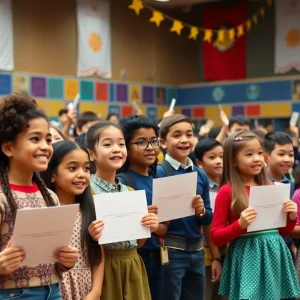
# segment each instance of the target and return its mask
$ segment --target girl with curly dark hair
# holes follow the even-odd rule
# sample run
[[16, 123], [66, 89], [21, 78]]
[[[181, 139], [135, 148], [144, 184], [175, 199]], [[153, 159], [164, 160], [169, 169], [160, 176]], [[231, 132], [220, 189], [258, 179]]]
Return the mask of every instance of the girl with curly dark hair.
[[53, 264], [46, 263], [35, 266], [21, 266], [26, 254], [26, 249], [12, 246], [11, 239], [13, 235], [14, 222], [17, 209], [42, 207], [58, 205], [58, 197], [47, 188], [37, 173], [47, 169], [48, 164], [53, 152], [51, 136], [47, 116], [38, 108], [34, 99], [22, 94], [14, 94], [4, 98], [0, 105], [0, 231], [0, 280], [0, 299], [6, 299], [14, 297], [20, 299], [61, 299], [58, 283], [58, 272], [67, 270], [75, 265], [78, 254], [76, 248], [66, 247], [55, 251], [54, 256], [57, 262]]

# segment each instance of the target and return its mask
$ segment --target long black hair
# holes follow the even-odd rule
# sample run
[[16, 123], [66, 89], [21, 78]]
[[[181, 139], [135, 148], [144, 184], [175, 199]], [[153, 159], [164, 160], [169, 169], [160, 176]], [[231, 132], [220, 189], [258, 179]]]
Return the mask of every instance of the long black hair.
[[[17, 205], [10, 187], [8, 178], [9, 164], [9, 160], [2, 150], [2, 145], [7, 142], [12, 142], [17, 140], [19, 134], [26, 129], [30, 120], [42, 118], [48, 121], [47, 117], [38, 107], [36, 101], [32, 98], [24, 94], [17, 94], [15, 93], [4, 98], [0, 105], [0, 177], [1, 187], [6, 198], [14, 219], [16, 214]], [[56, 205], [47, 188], [37, 173], [33, 173], [33, 180], [37, 185], [47, 206], [54, 206]]]
[[[82, 248], [86, 247], [88, 256], [88, 261], [91, 267], [101, 262], [101, 252], [99, 246], [97, 242], [93, 240], [88, 231], [89, 226], [96, 218], [96, 216], [93, 198], [91, 192], [89, 185], [82, 194], [75, 196], [75, 202], [79, 203], [82, 215], [82, 221], [81, 244]], [[87, 153], [88, 158], [89, 154], [86, 148], [81, 145], [71, 141], [61, 141], [53, 144], [54, 151], [53, 155], [49, 163], [47, 170], [41, 173], [41, 175], [45, 182], [48, 188], [55, 192], [55, 183], [51, 182], [52, 175], [58, 171], [58, 168], [62, 161], [64, 157], [72, 151], [80, 149]]]
[[[155, 122], [155, 121], [148, 117], [141, 115], [142, 116], [133, 115], [135, 116], [131, 116], [125, 117], [120, 119], [119, 123], [122, 130], [124, 134], [125, 142], [127, 149], [129, 149], [129, 146], [135, 133], [138, 129], [145, 128], [149, 128], [154, 130], [156, 137], [159, 137], [159, 129]], [[157, 177], [157, 158], [155, 162], [152, 166], [149, 167], [149, 175], [155, 177]], [[124, 165], [121, 169], [120, 172], [125, 172], [129, 169], [130, 165], [130, 157], [128, 154], [126, 161]]]

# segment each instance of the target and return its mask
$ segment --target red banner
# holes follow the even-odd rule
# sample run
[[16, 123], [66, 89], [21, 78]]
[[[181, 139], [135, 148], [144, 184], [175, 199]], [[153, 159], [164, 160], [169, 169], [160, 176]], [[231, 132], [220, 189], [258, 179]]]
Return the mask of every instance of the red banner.
[[218, 5], [214, 6], [203, 6], [203, 26], [205, 29], [220, 30], [225, 29], [225, 35], [222, 41], [218, 40], [218, 32], [214, 31], [212, 40], [211, 42], [203, 41], [203, 50], [204, 72], [205, 79], [214, 81], [221, 80], [230, 80], [246, 78], [246, 26], [243, 27], [244, 31], [242, 36], [237, 37], [237, 30], [236, 30], [234, 40], [230, 39], [230, 34], [226, 29], [234, 28], [246, 22], [247, 18], [247, 3], [246, 0], [233, 5], [222, 6]]

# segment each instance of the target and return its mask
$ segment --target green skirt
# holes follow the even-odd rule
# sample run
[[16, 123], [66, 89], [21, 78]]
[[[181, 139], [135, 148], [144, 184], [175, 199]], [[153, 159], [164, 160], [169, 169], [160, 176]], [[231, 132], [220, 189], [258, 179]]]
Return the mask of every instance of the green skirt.
[[277, 229], [250, 233], [245, 234], [233, 241], [230, 245], [226, 255], [221, 279], [219, 293], [220, 295], [229, 296], [229, 300], [277, 300], [297, 297], [300, 293], [297, 276], [291, 255], [283, 239], [280, 235]]
[[150, 290], [146, 270], [143, 262], [141, 258], [138, 254], [136, 248], [132, 249], [104, 249], [105, 255], [104, 277], [101, 297], [99, 298], [102, 300], [151, 300]]

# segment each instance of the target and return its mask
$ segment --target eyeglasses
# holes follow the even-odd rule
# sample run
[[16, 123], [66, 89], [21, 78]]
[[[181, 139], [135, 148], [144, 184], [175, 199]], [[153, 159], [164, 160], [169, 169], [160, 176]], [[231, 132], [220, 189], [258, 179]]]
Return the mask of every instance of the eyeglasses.
[[133, 144], [137, 145], [138, 149], [143, 150], [149, 149], [148, 148], [150, 144], [154, 149], [158, 149], [160, 145], [160, 142], [157, 140], [153, 140], [149, 142], [147, 141], [142, 140], [140, 141], [139, 141], [131, 143], [132, 144]]

